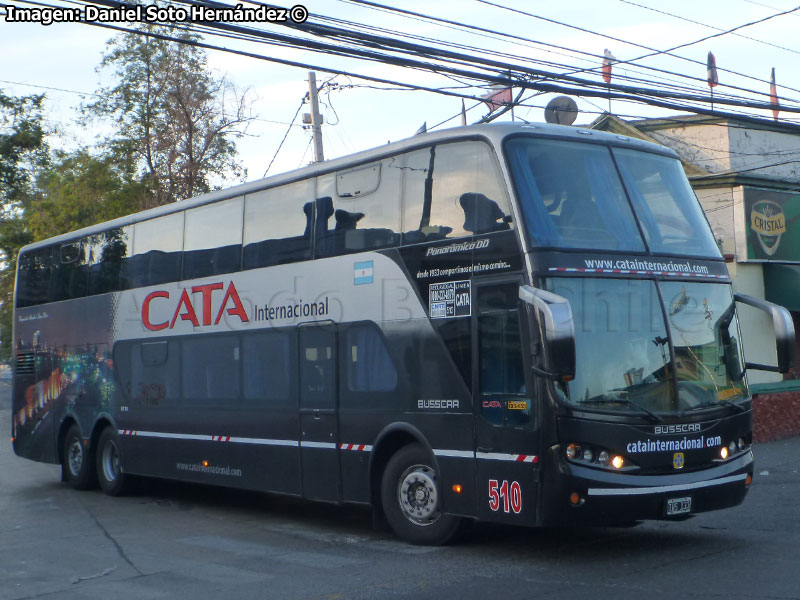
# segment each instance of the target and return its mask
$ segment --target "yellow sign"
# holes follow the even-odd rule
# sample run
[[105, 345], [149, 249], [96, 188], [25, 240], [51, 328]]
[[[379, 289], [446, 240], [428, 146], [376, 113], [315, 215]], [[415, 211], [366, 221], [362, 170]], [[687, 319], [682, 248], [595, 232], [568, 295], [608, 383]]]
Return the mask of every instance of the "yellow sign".
[[528, 406], [528, 403], [525, 399], [520, 401], [509, 401], [507, 404], [507, 408], [510, 410], [527, 410]]
[[756, 210], [756, 206], [751, 212], [751, 229], [757, 233], [766, 236], [777, 236], [786, 232], [786, 219], [781, 207], [775, 203], [765, 201], [757, 204], [759, 204], [760, 211]]

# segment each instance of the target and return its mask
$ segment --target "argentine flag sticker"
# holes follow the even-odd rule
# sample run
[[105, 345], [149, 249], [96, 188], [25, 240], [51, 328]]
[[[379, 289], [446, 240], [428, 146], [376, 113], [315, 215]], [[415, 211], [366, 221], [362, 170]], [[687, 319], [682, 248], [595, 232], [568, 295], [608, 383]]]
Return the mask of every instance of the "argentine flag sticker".
[[374, 273], [373, 261], [354, 262], [354, 285], [373, 284], [373, 271]]

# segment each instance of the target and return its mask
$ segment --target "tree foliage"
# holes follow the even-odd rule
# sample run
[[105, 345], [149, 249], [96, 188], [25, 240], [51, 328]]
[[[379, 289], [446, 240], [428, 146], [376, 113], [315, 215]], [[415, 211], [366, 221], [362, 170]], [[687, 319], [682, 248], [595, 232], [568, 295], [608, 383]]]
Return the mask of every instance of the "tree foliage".
[[69, 153], [57, 152], [48, 166], [41, 171], [37, 179], [37, 192], [24, 203], [26, 227], [35, 241], [85, 227], [131, 213], [139, 206], [147, 203], [148, 193], [145, 185], [132, 177], [131, 169], [116, 163], [110, 158], [92, 156], [85, 148]]
[[0, 259], [2, 266], [0, 272], [0, 358], [8, 359], [11, 348], [12, 302], [17, 254], [20, 248], [33, 239], [24, 221], [24, 206], [34, 193], [35, 171], [47, 163], [47, 148], [42, 108], [43, 96], [38, 95], [18, 97], [11, 97], [0, 92]]
[[191, 43], [197, 38], [174, 29], [165, 32], [188, 43], [184, 44], [146, 35], [157, 31], [153, 25], [142, 25], [139, 32], [121, 34], [110, 41], [98, 70], [111, 73], [113, 84], [99, 91], [99, 100], [84, 108], [81, 123], [99, 131], [109, 131], [97, 148], [51, 152], [47, 143], [42, 96], [10, 97], [0, 92], [0, 342], [0, 360], [8, 360], [11, 348], [13, 287], [18, 249], [26, 244], [137, 211], [207, 192], [214, 182], [241, 178], [244, 174], [236, 158], [235, 139], [243, 134], [250, 119], [246, 97], [227, 80], [211, 75], [203, 50]]
[[160, 205], [210, 191], [212, 180], [242, 176], [243, 172], [236, 160], [235, 138], [242, 135], [250, 119], [246, 97], [224, 78], [216, 78], [210, 73], [204, 51], [191, 43], [197, 39], [189, 33], [171, 30], [169, 35], [183, 39], [184, 44], [145, 35], [154, 32], [154, 25], [142, 25], [140, 33], [124, 33], [110, 41], [101, 64], [101, 71], [113, 70], [114, 84], [99, 91], [100, 100], [84, 108], [87, 120], [110, 119], [116, 128], [106, 141], [110, 153], [119, 160], [136, 166], [139, 175], [152, 194], [150, 205]]

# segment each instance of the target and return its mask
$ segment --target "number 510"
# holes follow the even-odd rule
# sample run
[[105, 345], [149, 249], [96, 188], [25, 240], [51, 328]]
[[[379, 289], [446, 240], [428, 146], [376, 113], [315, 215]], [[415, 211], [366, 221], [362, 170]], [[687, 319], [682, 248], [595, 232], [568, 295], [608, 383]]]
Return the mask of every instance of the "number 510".
[[518, 515], [522, 509], [522, 494], [521, 485], [516, 480], [509, 483], [506, 479], [501, 482], [492, 478], [489, 482], [489, 506], [492, 511], [496, 511], [500, 510], [502, 501], [502, 508], [505, 513], [513, 512]]

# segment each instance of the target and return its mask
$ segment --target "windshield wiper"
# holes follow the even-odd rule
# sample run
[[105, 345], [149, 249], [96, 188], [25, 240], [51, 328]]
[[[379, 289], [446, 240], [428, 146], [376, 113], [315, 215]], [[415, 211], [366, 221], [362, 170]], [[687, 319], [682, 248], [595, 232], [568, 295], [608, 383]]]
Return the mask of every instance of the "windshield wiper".
[[597, 396], [595, 397], [584, 401], [580, 401], [579, 404], [588, 404], [588, 403], [601, 405], [604, 404], [623, 403], [634, 407], [638, 409], [647, 416], [653, 422], [663, 423], [663, 419], [654, 412], [635, 402], [629, 399], [617, 397], [615, 398], [604, 396]]
[[718, 399], [715, 401], [711, 401], [702, 403], [691, 407], [692, 408], [684, 409], [683, 413], [689, 412], [700, 409], [714, 407], [718, 407], [722, 404], [726, 405], [735, 409], [740, 413], [744, 412], [747, 410], [740, 405], [725, 399]]

